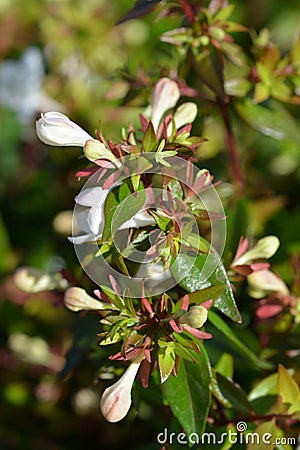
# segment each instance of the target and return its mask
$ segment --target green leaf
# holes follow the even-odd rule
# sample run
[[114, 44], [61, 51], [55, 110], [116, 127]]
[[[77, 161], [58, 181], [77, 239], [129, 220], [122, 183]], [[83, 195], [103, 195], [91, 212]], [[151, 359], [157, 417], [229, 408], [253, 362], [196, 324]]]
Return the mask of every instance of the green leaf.
[[181, 360], [177, 377], [170, 376], [166, 382], [162, 386], [163, 397], [167, 402], [186, 433], [189, 434], [194, 432], [200, 435], [204, 432], [211, 399], [210, 385], [211, 379], [211, 370], [209, 361], [205, 349], [201, 345], [201, 353], [196, 355], [198, 365], [185, 360]]
[[282, 105], [274, 101], [270, 101], [267, 107], [253, 103], [250, 99], [246, 99], [235, 104], [238, 113], [247, 123], [260, 132], [265, 135], [273, 137], [274, 139], [291, 141], [300, 144], [300, 136], [298, 126], [293, 117]]
[[248, 400], [246, 395], [239, 385], [229, 378], [228, 378], [217, 372], [216, 373], [216, 377], [218, 385], [223, 395], [231, 404], [234, 409], [238, 412], [243, 413], [247, 413], [251, 412], [251, 405]]
[[[171, 373], [174, 367], [175, 363], [174, 341], [169, 343], [164, 343], [165, 345], [158, 350], [158, 361], [159, 369], [160, 373], [161, 383], [163, 383], [167, 380]], [[163, 343], [159, 341], [158, 344], [160, 345]]]
[[150, 121], [146, 130], [143, 137], [142, 143], [142, 147], [145, 152], [151, 152], [155, 151], [158, 145], [158, 143], [155, 131], [152, 122]]
[[219, 386], [216, 376], [216, 373], [213, 368], [212, 370], [213, 376], [211, 381], [211, 385], [212, 393], [217, 400], [225, 407], [227, 408], [231, 408], [232, 406], [231, 402], [225, 397], [224, 396]]
[[[270, 450], [274, 449], [275, 445], [274, 442], [277, 435], [275, 423], [274, 421], [269, 421], [261, 424], [255, 429], [255, 433], [257, 433], [260, 437], [260, 439], [254, 442], [250, 441], [247, 447], [247, 450]], [[263, 436], [266, 437], [267, 435], [272, 436], [271, 437], [270, 441], [266, 443], [264, 438], [263, 440]]]
[[257, 103], [261, 103], [268, 99], [270, 95], [270, 88], [271, 87], [267, 86], [261, 82], [257, 82], [259, 83], [256, 83], [254, 91], [254, 101]]
[[119, 203], [119, 202], [116, 197], [116, 193], [112, 191], [112, 192], [109, 193], [105, 202], [104, 209], [104, 218], [105, 220], [104, 227], [102, 235], [102, 241], [104, 242], [108, 241], [111, 237], [111, 224], [114, 214]]
[[234, 364], [232, 355], [224, 352], [218, 361], [215, 367], [215, 370], [220, 373], [224, 376], [226, 377], [233, 378], [233, 370]]
[[248, 80], [241, 78], [234, 78], [225, 81], [225, 91], [227, 95], [241, 97], [245, 97], [251, 88], [251, 84]]
[[225, 335], [233, 347], [240, 355], [249, 360], [256, 365], [261, 368], [270, 368], [270, 363], [265, 362], [260, 360], [246, 345], [242, 343], [232, 330], [221, 317], [217, 315], [214, 311], [210, 310], [208, 314], [208, 319], [219, 331]]
[[251, 391], [248, 396], [249, 401], [252, 401], [258, 398], [267, 396], [268, 395], [276, 395], [277, 393], [277, 386], [278, 374], [276, 374], [278, 373], [272, 374], [265, 378], [256, 385]]
[[[214, 303], [214, 307], [218, 309], [235, 322], [241, 322], [241, 316], [236, 306], [230, 282], [228, 278], [226, 270], [216, 251], [212, 250], [209, 254], [198, 254], [191, 269], [191, 266], [194, 259], [193, 257], [187, 254], [179, 254], [176, 260], [176, 264], [172, 265], [171, 270], [176, 279], [181, 279], [183, 274], [186, 273], [186, 274], [179, 284], [189, 292], [200, 291], [205, 288], [222, 284], [225, 285], [225, 290]], [[209, 278], [209, 279], [203, 282], [203, 266], [210, 264], [217, 267]]]
[[157, 211], [152, 211], [150, 210], [149, 212], [154, 219], [159, 228], [163, 231], [166, 231], [168, 227], [172, 222], [170, 218], [165, 216], [161, 214], [156, 212]]
[[282, 398], [283, 402], [289, 404], [293, 405], [300, 402], [300, 391], [299, 387], [296, 382], [283, 365], [279, 364], [278, 371], [278, 393]]
[[128, 220], [130, 219], [143, 208], [146, 200], [146, 192], [143, 190], [130, 195], [123, 200], [117, 207], [111, 222], [111, 230], [113, 236], [119, 228]]
[[[213, 300], [214, 302], [219, 298], [226, 288], [226, 285], [222, 284], [217, 285], [213, 286], [207, 288], [188, 294], [189, 300], [189, 304], [194, 304], [198, 305], [204, 302], [209, 300]], [[179, 303], [181, 299], [180, 298]]]
[[182, 345], [177, 342], [175, 342], [174, 345], [175, 351], [177, 355], [185, 359], [194, 363], [197, 363], [197, 359], [194, 355], [191, 350], [188, 349]]

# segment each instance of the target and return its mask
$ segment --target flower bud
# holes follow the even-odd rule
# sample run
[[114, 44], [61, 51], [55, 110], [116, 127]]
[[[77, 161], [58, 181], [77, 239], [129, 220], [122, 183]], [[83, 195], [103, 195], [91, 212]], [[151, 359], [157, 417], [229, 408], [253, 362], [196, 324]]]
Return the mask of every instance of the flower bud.
[[247, 279], [249, 286], [249, 294], [254, 298], [261, 298], [271, 293], [276, 292], [281, 293], [279, 294], [286, 295], [290, 293], [286, 285], [282, 279], [274, 273], [268, 270], [261, 270], [248, 275]]
[[101, 398], [100, 405], [101, 412], [108, 421], [114, 423], [119, 421], [123, 419], [127, 414], [130, 408], [132, 402], [131, 397], [131, 392], [134, 380], [142, 360], [144, 356], [139, 358], [132, 362], [119, 380], [111, 386], [106, 389], [105, 390]]
[[177, 130], [184, 126], [184, 125], [193, 123], [197, 115], [198, 109], [196, 104], [192, 102], [186, 102], [179, 106], [176, 110], [174, 114], [174, 118], [175, 124]]
[[68, 287], [68, 283], [66, 279], [64, 279], [60, 273], [50, 274], [44, 271], [35, 268], [29, 267], [21, 267], [14, 273], [14, 281], [17, 287], [21, 290], [28, 293], [35, 293], [43, 291], [56, 289], [63, 290]]
[[208, 314], [208, 310], [204, 307], [200, 305], [195, 305], [190, 308], [187, 313], [180, 317], [178, 320], [181, 325], [188, 325], [194, 328], [200, 328], [203, 326], [207, 319]]
[[89, 134], [63, 114], [56, 112], [48, 112], [44, 114], [41, 114], [41, 118], [36, 121], [36, 131], [40, 140], [46, 144], [56, 146], [76, 146], [83, 147], [86, 141], [93, 138]]
[[74, 312], [77, 312], [83, 310], [96, 310], [107, 309], [108, 304], [106, 304], [94, 298], [87, 294], [87, 293], [84, 289], [77, 287], [71, 287], [65, 292], [64, 299], [64, 303], [67, 308]]
[[278, 237], [271, 235], [272, 236], [267, 236], [259, 240], [253, 248], [249, 250], [244, 253], [234, 262], [233, 266], [242, 265], [252, 263], [255, 259], [268, 258], [274, 255], [278, 248], [280, 244]]
[[152, 109], [151, 119], [153, 124], [154, 130], [157, 131], [160, 121], [165, 112], [174, 107], [180, 97], [180, 92], [178, 86], [176, 82], [168, 78], [162, 78], [156, 85], [154, 91]]
[[104, 159], [109, 161], [114, 162], [117, 160], [116, 156], [110, 151], [112, 150], [107, 149], [104, 144], [99, 141], [95, 139], [90, 139], [88, 140], [87, 140], [84, 146], [83, 150], [85, 157], [91, 161], [95, 161], [97, 160]]

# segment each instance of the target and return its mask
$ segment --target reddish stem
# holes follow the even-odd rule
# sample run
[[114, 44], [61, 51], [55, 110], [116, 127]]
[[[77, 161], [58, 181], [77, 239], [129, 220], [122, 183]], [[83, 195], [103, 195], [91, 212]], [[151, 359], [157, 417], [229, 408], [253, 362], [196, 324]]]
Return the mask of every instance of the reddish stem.
[[239, 158], [235, 138], [233, 132], [229, 114], [228, 108], [226, 104], [220, 102], [219, 104], [226, 131], [226, 139], [230, 157], [233, 176], [234, 176], [240, 188], [243, 189], [245, 183], [244, 176], [243, 172], [240, 166]]
[[192, 24], [194, 23], [196, 19], [196, 15], [194, 10], [190, 3], [186, 0], [180, 0], [180, 2], [185, 13], [190, 23]]

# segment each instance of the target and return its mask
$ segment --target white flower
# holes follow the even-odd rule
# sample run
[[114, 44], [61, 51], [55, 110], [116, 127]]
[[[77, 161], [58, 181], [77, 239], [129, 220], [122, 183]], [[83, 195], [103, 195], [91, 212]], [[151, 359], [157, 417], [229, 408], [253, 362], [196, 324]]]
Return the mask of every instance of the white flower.
[[289, 294], [289, 291], [286, 285], [281, 278], [272, 272], [268, 270], [262, 270], [255, 272], [248, 275], [247, 279], [249, 286], [249, 294], [254, 298], [261, 298], [268, 294], [277, 292], [283, 295]]
[[114, 423], [119, 421], [123, 419], [127, 414], [131, 406], [132, 401], [131, 398], [131, 392], [133, 384], [135, 378], [142, 360], [144, 356], [136, 358], [130, 365], [119, 380], [111, 386], [106, 389], [102, 395], [100, 403], [100, 408], [102, 413], [106, 419], [110, 422]]
[[[70, 237], [69, 240], [75, 244], [83, 244], [83, 243], [96, 241], [100, 239], [104, 228], [104, 206], [109, 190], [102, 189], [101, 185], [82, 190], [75, 199], [77, 206], [75, 210], [75, 229], [78, 227], [83, 233], [79, 235]], [[145, 226], [151, 225], [155, 223], [154, 219], [144, 211], [140, 211], [133, 216], [133, 217], [122, 224], [119, 229], [138, 228]]]
[[56, 146], [75, 146], [84, 147], [87, 140], [94, 139], [79, 126], [73, 122], [66, 116], [58, 112], [48, 112], [44, 114], [41, 114], [41, 118], [36, 122], [36, 131], [40, 140], [46, 144]]
[[176, 82], [168, 78], [161, 78], [154, 89], [152, 108], [151, 120], [153, 124], [154, 130], [157, 131], [159, 124], [164, 113], [175, 106], [180, 97], [180, 92], [178, 86]]
[[51, 274], [41, 270], [30, 267], [21, 267], [14, 273], [14, 281], [17, 287], [21, 290], [28, 293], [35, 293], [43, 291], [56, 289], [63, 290], [68, 287], [68, 283], [66, 279], [64, 279], [60, 273]]
[[64, 303], [67, 308], [74, 312], [77, 312], [83, 310], [94, 310], [94, 311], [106, 309], [117, 309], [111, 304], [102, 302], [90, 296], [84, 289], [77, 287], [71, 287], [65, 292], [64, 299]]

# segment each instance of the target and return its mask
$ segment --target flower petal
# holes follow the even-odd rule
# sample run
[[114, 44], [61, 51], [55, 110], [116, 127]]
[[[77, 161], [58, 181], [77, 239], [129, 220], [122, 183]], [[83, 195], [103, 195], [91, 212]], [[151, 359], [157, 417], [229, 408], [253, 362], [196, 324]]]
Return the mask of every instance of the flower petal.
[[180, 92], [178, 86], [176, 82], [168, 78], [161, 78], [154, 88], [154, 93], [153, 98], [151, 119], [155, 131], [157, 131], [159, 124], [164, 113], [175, 106], [177, 102], [180, 97]]
[[63, 114], [58, 112], [48, 112], [44, 114], [41, 114], [41, 118], [36, 121], [36, 131], [40, 140], [46, 144], [56, 146], [78, 146], [83, 147], [86, 141], [93, 138], [80, 127]]
[[141, 359], [137, 357], [136, 361], [132, 362], [119, 380], [114, 384], [106, 389], [105, 390], [101, 398], [100, 404], [100, 408], [102, 413], [108, 421], [114, 423], [119, 421], [123, 419], [127, 414], [131, 406], [132, 401], [131, 398], [131, 392], [133, 383], [138, 370], [141, 363]]

